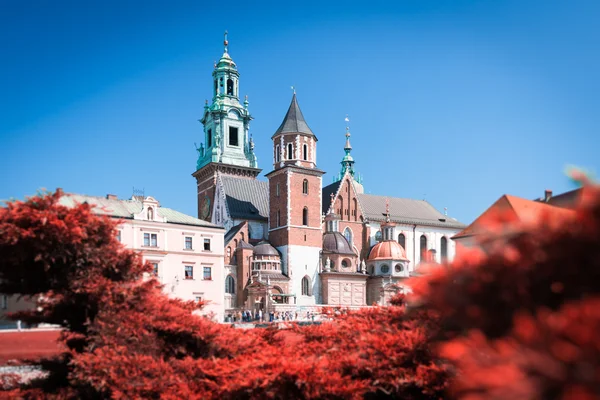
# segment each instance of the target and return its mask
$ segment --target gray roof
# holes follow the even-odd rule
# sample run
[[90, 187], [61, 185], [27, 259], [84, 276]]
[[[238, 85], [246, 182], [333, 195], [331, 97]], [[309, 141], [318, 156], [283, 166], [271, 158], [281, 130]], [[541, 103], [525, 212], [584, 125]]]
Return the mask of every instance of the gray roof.
[[260, 181], [256, 179], [234, 177], [232, 176], [222, 176], [221, 178], [226, 198], [227, 205], [231, 218], [236, 219], [263, 220], [268, 220], [269, 205], [268, 192], [268, 182]]
[[227, 246], [227, 245], [240, 230], [245, 222], [242, 222], [237, 225], [232, 227], [229, 231], [225, 233], [224, 238], [224, 245]]
[[326, 215], [328, 211], [331, 204], [331, 194], [335, 195], [337, 192], [339, 187], [342, 182], [341, 180], [336, 182], [335, 182], [327, 186], [322, 189], [322, 213]]
[[[132, 219], [134, 214], [140, 213], [143, 209], [142, 202], [138, 198], [133, 198], [129, 200], [113, 199], [108, 199], [104, 197], [92, 196], [68, 193], [60, 198], [60, 204], [69, 207], [73, 207], [77, 204], [87, 203], [94, 206], [93, 213], [104, 215], [108, 215], [115, 218]], [[219, 226], [182, 213], [169, 208], [158, 206], [157, 211], [159, 216], [165, 218], [168, 223], [198, 226], [223, 229]]]
[[296, 97], [296, 95], [294, 92], [290, 106], [286, 114], [282, 123], [273, 136], [283, 133], [303, 133], [315, 136], [311, 130], [308, 126], [299, 107]]
[[364, 211], [366, 218], [373, 221], [384, 221], [386, 210], [386, 199], [389, 200], [390, 213], [390, 217], [393, 222], [399, 223], [424, 225], [461, 229], [467, 226], [452, 218], [444, 215], [435, 209], [431, 204], [424, 200], [420, 200], [401, 198], [397, 198], [367, 194], [358, 194], [358, 197]]

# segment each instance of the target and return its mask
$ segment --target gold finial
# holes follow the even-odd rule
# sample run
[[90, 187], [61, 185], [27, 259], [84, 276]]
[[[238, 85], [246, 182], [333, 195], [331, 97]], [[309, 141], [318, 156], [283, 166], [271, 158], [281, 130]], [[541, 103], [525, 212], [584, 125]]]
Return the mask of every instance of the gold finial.
[[346, 123], [346, 135], [344, 135], [348, 138], [349, 136], [350, 138], [349, 125], [350, 120], [348, 114], [346, 114], [346, 116], [344, 120]]
[[224, 50], [226, 54], [228, 51], [228, 40], [227, 38], [228, 32], [227, 29], [224, 33]]

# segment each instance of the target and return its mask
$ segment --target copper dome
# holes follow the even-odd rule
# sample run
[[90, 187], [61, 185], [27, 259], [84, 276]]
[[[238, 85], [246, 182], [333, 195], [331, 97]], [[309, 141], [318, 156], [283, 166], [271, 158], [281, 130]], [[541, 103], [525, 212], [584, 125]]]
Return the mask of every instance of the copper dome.
[[381, 242], [374, 246], [370, 252], [368, 259], [369, 261], [378, 260], [407, 260], [405, 250], [400, 244], [393, 240]]
[[350, 245], [346, 239], [341, 233], [337, 232], [326, 232], [323, 236], [323, 241], [322, 248], [323, 252], [333, 253], [338, 254], [355, 254]]
[[254, 255], [267, 256], [280, 256], [279, 252], [272, 246], [267, 242], [261, 242], [255, 246], [254, 247]]

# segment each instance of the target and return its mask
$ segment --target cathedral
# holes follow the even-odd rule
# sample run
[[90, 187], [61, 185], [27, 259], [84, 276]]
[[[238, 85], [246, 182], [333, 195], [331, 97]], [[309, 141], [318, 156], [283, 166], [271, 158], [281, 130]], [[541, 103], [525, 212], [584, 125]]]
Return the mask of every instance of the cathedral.
[[341, 168], [333, 184], [324, 185], [322, 177], [325, 172], [317, 167], [317, 135], [311, 129], [302, 113], [295, 92], [281, 124], [272, 135], [272, 164], [265, 180], [257, 179], [261, 171], [254, 153], [254, 140], [249, 134], [250, 115], [247, 99], [240, 101], [239, 92], [240, 75], [235, 63], [228, 53], [228, 43], [225, 37], [223, 54], [214, 67], [212, 101], [205, 104], [202, 119], [204, 140], [198, 149], [198, 159], [193, 177], [197, 180], [198, 217], [224, 227], [226, 231], [224, 243], [225, 311], [230, 313], [239, 310], [304, 310], [323, 305], [358, 307], [375, 304], [386, 304], [395, 293], [406, 289], [404, 280], [418, 273], [421, 262], [441, 262], [452, 259], [455, 253], [455, 244], [450, 238], [466, 226], [436, 210], [428, 201], [366, 194], [361, 177], [355, 172], [350, 130], [346, 128]]

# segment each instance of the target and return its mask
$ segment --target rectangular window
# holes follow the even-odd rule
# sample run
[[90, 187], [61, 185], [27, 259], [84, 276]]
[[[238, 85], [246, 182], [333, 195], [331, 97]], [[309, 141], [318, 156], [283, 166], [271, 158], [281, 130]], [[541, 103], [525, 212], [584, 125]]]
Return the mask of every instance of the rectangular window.
[[238, 146], [238, 128], [236, 127], [229, 127], [229, 145], [232, 146]]
[[196, 303], [199, 303], [203, 301], [203, 295], [195, 295], [195, 299]]
[[119, 242], [123, 241], [122, 240], [121, 235], [121, 231], [119, 230], [118, 229], [116, 237]]
[[206, 238], [204, 240], [204, 250], [206, 251], [210, 251], [211, 249], [210, 239]]
[[153, 274], [154, 276], [158, 276], [159, 271], [158, 267], [158, 263], [153, 263], [151, 264], [153, 268]]
[[275, 160], [276, 162], [280, 162], [280, 146], [278, 145], [276, 145], [275, 154]]
[[193, 279], [193, 266], [185, 266], [185, 279]]
[[3, 310], [6, 310], [8, 307], [8, 296], [6, 295], [2, 295], [1, 303], [0, 305]]
[[280, 195], [280, 186], [278, 182], [276, 185], [276, 196], [279, 197]]
[[205, 267], [207, 266], [203, 267], [203, 279], [206, 280], [212, 280], [212, 268], [210, 267]]
[[192, 237], [187, 237], [186, 235], [185, 240], [185, 246], [184, 248], [188, 250], [192, 250], [193, 249], [192, 244]]
[[144, 246], [147, 247], [157, 247], [157, 234], [144, 233]]
[[207, 148], [213, 147], [212, 146], [212, 130], [210, 129], [208, 129], [207, 134]]

